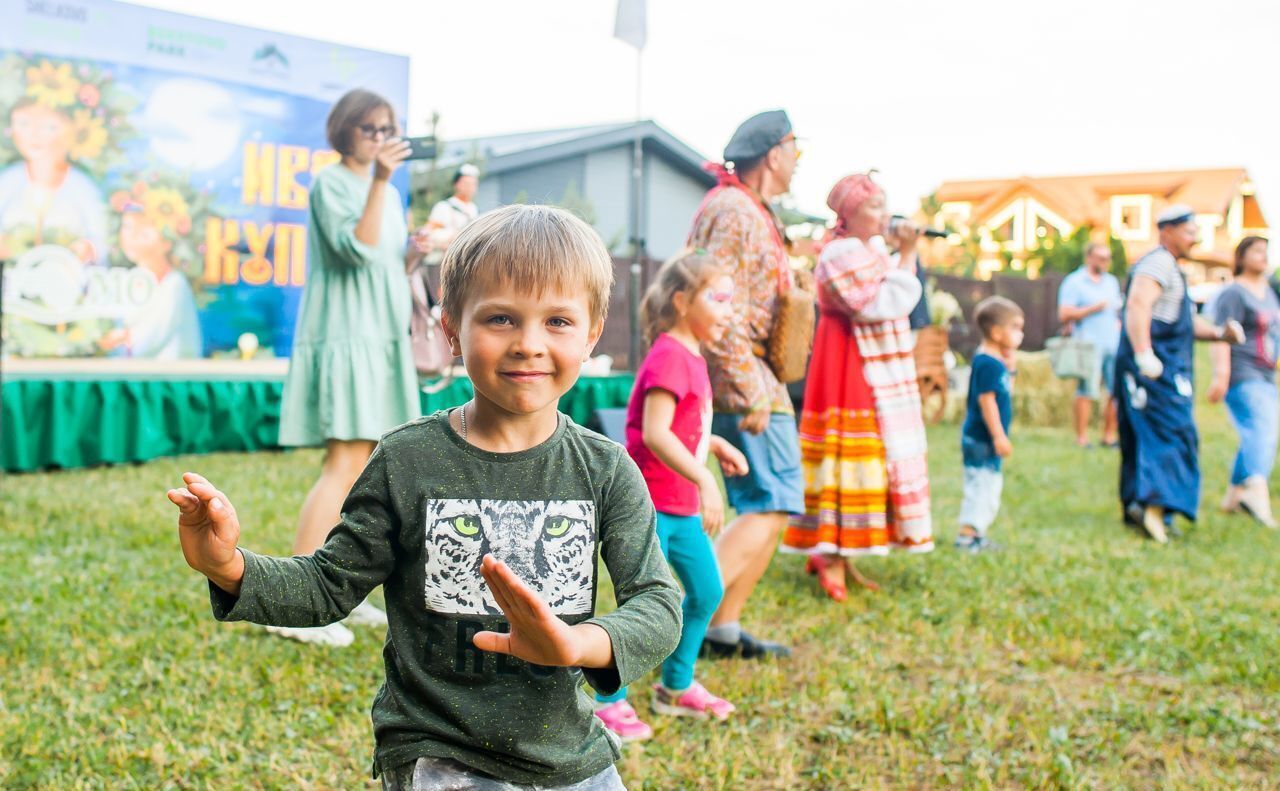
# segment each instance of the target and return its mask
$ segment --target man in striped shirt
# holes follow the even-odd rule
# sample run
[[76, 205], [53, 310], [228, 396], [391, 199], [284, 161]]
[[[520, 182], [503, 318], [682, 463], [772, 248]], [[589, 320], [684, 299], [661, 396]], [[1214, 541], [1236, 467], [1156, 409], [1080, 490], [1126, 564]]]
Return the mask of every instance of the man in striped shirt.
[[1142, 530], [1157, 543], [1166, 543], [1175, 512], [1194, 522], [1199, 499], [1198, 435], [1193, 419], [1193, 340], [1242, 342], [1243, 330], [1235, 321], [1219, 328], [1195, 313], [1187, 294], [1185, 277], [1178, 267], [1178, 259], [1187, 257], [1197, 240], [1198, 230], [1191, 207], [1174, 204], [1161, 212], [1157, 219], [1160, 246], [1143, 257], [1132, 267], [1125, 310], [1124, 333], [1117, 359], [1115, 390], [1118, 398], [1121, 457], [1121, 498], [1127, 523]]

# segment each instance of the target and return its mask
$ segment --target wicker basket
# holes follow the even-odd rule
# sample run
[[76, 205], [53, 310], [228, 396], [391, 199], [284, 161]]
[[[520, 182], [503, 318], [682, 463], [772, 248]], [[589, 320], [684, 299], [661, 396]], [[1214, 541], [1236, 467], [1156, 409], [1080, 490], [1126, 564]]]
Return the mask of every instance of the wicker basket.
[[930, 423], [937, 423], [943, 416], [946, 409], [949, 388], [948, 375], [943, 354], [949, 349], [949, 334], [945, 328], [935, 325], [929, 325], [918, 330], [914, 354], [918, 383], [925, 420]]

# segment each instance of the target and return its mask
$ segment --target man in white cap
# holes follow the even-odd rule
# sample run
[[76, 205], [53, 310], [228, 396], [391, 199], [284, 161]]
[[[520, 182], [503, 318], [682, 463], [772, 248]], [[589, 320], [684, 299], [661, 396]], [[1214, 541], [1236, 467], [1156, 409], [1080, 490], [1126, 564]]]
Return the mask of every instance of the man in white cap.
[[1193, 343], [1195, 339], [1238, 343], [1243, 340], [1243, 329], [1235, 321], [1219, 327], [1196, 315], [1178, 259], [1187, 257], [1197, 240], [1198, 230], [1191, 207], [1173, 204], [1157, 216], [1160, 245], [1140, 259], [1131, 269], [1123, 319], [1124, 328], [1117, 357], [1114, 392], [1117, 397], [1121, 456], [1120, 494], [1126, 523], [1142, 530], [1156, 543], [1167, 543], [1173, 515], [1179, 513], [1194, 522], [1200, 495], [1197, 431], [1193, 419]]
[[475, 165], [463, 164], [454, 175], [452, 185], [453, 193], [450, 197], [435, 204], [429, 216], [425, 229], [429, 250], [427, 263], [438, 264], [448, 246], [464, 227], [477, 218], [479, 211], [473, 199], [478, 188], [479, 170]]

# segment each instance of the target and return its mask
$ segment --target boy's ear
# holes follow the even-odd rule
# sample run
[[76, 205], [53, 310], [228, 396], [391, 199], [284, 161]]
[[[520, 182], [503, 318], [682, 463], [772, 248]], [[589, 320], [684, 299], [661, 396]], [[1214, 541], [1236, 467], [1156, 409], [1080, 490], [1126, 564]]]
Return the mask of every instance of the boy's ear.
[[592, 353], [602, 334], [604, 325], [603, 320], [596, 323], [589, 332], [587, 340], [587, 346], [584, 353], [583, 362], [589, 361]]
[[442, 311], [440, 318], [440, 324], [446, 340], [454, 357], [461, 357], [461, 352], [460, 339], [457, 331], [452, 325], [452, 320], [449, 314]]

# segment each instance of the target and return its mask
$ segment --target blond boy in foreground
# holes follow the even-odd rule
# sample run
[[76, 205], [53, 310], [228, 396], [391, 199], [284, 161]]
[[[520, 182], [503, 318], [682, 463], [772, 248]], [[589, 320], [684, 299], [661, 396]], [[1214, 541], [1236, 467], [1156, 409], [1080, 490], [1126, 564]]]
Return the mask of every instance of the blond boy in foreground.
[[[480, 218], [457, 237], [442, 263], [443, 327], [455, 353], [464, 359], [476, 396], [464, 406], [415, 420], [385, 435], [343, 506], [343, 519], [315, 554], [290, 558], [264, 557], [239, 547], [240, 525], [229, 498], [203, 477], [189, 472], [167, 496], [180, 508], [179, 533], [186, 562], [208, 578], [215, 618], [288, 626], [316, 626], [340, 620], [380, 583], [385, 588], [390, 629], [384, 651], [386, 681], [374, 700], [375, 774], [381, 773], [384, 788], [420, 791], [459, 787], [490, 789], [554, 788], [581, 791], [624, 788], [613, 764], [619, 756], [619, 741], [605, 730], [581, 686], [584, 677], [596, 690], [610, 692], [635, 681], [675, 648], [681, 629], [680, 596], [661, 553], [654, 527], [654, 511], [641, 475], [622, 447], [576, 425], [557, 410], [558, 400], [575, 382], [603, 328], [613, 264], [594, 230], [561, 209], [513, 205]], [[608, 568], [619, 604], [614, 613], [594, 618], [598, 552]]]

